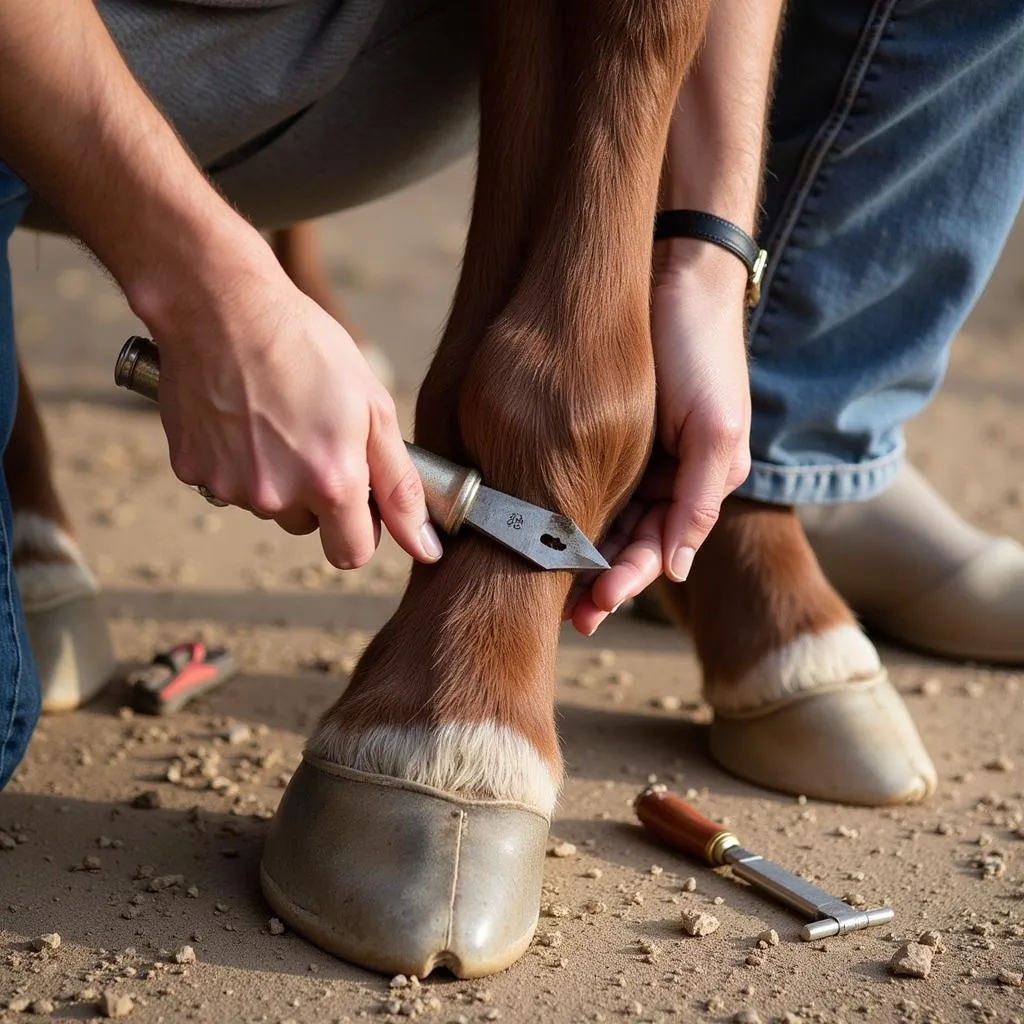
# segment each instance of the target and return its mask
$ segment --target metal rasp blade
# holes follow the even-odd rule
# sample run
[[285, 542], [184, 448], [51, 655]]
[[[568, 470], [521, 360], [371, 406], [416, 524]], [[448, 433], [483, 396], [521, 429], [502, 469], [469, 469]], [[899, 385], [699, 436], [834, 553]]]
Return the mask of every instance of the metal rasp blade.
[[480, 486], [477, 496], [466, 516], [466, 523], [542, 569], [571, 571], [604, 570], [611, 566], [571, 519], [485, 486]]

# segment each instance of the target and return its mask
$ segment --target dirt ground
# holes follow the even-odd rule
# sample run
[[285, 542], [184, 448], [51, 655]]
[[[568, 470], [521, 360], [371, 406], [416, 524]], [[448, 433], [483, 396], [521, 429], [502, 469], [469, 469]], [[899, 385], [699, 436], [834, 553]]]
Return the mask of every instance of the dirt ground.
[[[566, 630], [559, 662], [559, 719], [570, 774], [552, 836], [575, 845], [575, 855], [548, 860], [542, 937], [513, 969], [479, 983], [432, 977], [417, 992], [333, 959], [290, 932], [272, 935], [256, 876], [266, 825], [316, 715], [340, 692], [357, 654], [397, 603], [408, 562], [389, 541], [369, 567], [343, 575], [325, 565], [315, 540], [290, 538], [236, 510], [214, 511], [171, 477], [160, 423], [151, 408], [112, 387], [112, 365], [122, 340], [138, 328], [115, 291], [90, 261], [67, 243], [21, 233], [13, 242], [18, 337], [45, 408], [61, 488], [101, 584], [117, 654], [127, 664], [147, 659], [158, 647], [198, 636], [230, 645], [244, 669], [237, 679], [168, 720], [130, 717], [117, 686], [83, 711], [43, 722], [13, 783], [0, 798], [0, 1004], [74, 1020], [96, 1016], [96, 996], [106, 990], [133, 997], [132, 1022], [347, 1022], [393, 1014], [448, 1021], [1001, 1021], [1024, 1021], [1024, 909], [1024, 673], [940, 662], [883, 646], [883, 655], [935, 758], [942, 786], [924, 806], [882, 812], [798, 801], [734, 780], [708, 761], [697, 665], [688, 641], [672, 630], [620, 615], [588, 642]], [[915, 461], [962, 512], [987, 529], [1024, 538], [1024, 228], [1021, 224], [993, 282], [955, 349], [949, 380], [932, 408], [911, 429]], [[326, 221], [322, 240], [333, 278], [351, 314], [395, 359], [405, 397], [424, 371], [455, 279], [471, 184], [465, 163], [392, 199]], [[808, 876], [835, 894], [895, 907], [893, 925], [810, 945], [798, 941], [801, 920], [731, 879], [661, 848], [636, 827], [629, 800], [651, 779], [666, 781], [737, 832], [748, 846]], [[943, 936], [928, 979], [893, 978], [888, 964], [899, 944], [928, 930]], [[704, 939], [685, 937], [678, 922], [687, 907], [711, 910], [722, 926]], [[60, 948], [32, 951], [31, 938], [59, 932]], [[159, 807], [138, 809], [132, 799], [148, 789], [159, 793]], [[765, 929], [776, 929], [781, 942], [750, 956]], [[9, 1007], [0, 1020], [23, 1019]]]

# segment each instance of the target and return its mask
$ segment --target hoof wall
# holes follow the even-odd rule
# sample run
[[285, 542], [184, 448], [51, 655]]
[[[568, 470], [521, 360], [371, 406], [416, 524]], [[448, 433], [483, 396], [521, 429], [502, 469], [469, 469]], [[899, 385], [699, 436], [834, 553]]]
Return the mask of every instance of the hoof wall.
[[403, 973], [424, 977], [441, 966], [463, 979], [497, 973], [517, 960], [530, 944], [538, 920], [548, 821], [542, 814], [518, 804], [466, 800], [406, 781], [352, 771], [307, 754], [288, 786], [271, 827], [260, 868], [264, 896], [282, 920], [316, 945], [355, 964], [388, 974]]
[[72, 710], [86, 703], [104, 688], [114, 672], [116, 665], [106, 622], [102, 616], [96, 596], [90, 593], [75, 597], [65, 602], [36, 610], [26, 609], [25, 620], [40, 679], [43, 713], [52, 713]]
[[937, 782], [935, 769], [900, 696], [884, 673], [868, 682], [814, 693], [746, 715], [730, 717], [716, 712], [710, 735], [711, 756], [726, 770], [755, 784], [782, 791], [840, 803], [879, 806], [921, 802], [934, 792]]

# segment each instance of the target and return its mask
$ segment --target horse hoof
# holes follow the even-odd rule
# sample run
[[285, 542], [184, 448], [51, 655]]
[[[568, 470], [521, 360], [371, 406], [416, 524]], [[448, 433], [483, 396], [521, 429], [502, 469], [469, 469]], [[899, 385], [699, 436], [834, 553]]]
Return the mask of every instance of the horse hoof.
[[518, 959], [530, 944], [538, 920], [543, 867], [549, 823], [545, 816], [523, 805], [460, 798], [416, 783], [354, 771], [306, 754], [286, 790], [271, 827], [261, 863], [262, 889], [273, 910], [294, 930], [322, 948], [346, 960], [380, 972], [424, 976], [441, 966], [461, 978], [479, 977], [500, 971]]
[[106, 623], [100, 611], [95, 593], [85, 593], [60, 603], [34, 609], [25, 608], [25, 621], [40, 680], [43, 713], [52, 713], [72, 710], [86, 703], [105, 687], [117, 667]]
[[710, 734], [711, 755], [730, 773], [768, 788], [840, 803], [880, 806], [920, 802], [935, 791], [938, 776], [904, 704], [884, 672], [863, 683], [802, 694], [753, 712], [723, 714], [716, 711]]

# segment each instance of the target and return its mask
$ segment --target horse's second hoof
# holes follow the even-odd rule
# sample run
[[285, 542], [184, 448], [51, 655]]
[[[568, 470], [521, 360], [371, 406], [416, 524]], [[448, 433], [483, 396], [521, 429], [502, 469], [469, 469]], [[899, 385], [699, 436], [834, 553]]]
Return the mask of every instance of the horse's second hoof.
[[749, 781], [777, 790], [842, 803], [879, 806], [919, 802], [935, 791], [937, 775], [904, 703], [883, 670], [873, 680], [805, 693], [748, 713], [724, 714], [716, 711], [710, 734], [711, 754], [726, 770]]
[[73, 710], [90, 700], [106, 686], [114, 672], [116, 665], [106, 622], [103, 617], [95, 593], [84, 593], [62, 602], [36, 608], [26, 607], [25, 620], [40, 679], [43, 713], [51, 713]]
[[346, 769], [307, 753], [285, 792], [273, 822], [262, 859], [261, 878], [264, 895], [277, 914], [297, 932], [324, 949], [354, 963], [381, 972], [426, 975], [440, 966], [465, 979], [501, 971], [520, 957], [530, 944], [538, 919], [548, 820], [536, 811], [519, 804], [460, 798], [422, 785]]

